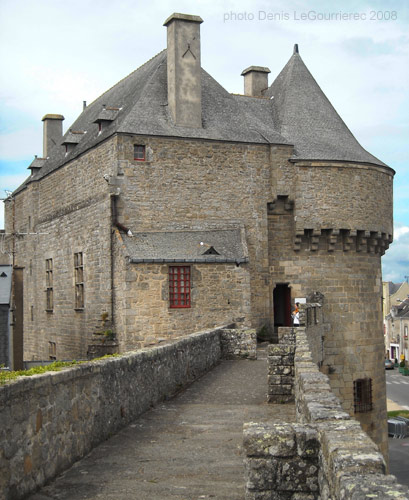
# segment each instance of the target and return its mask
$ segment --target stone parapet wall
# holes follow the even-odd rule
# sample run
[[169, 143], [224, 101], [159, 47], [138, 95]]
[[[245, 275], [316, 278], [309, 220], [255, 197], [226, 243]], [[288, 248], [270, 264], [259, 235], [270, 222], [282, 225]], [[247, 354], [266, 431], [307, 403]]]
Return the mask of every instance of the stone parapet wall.
[[[377, 446], [362, 429], [359, 423], [343, 410], [340, 401], [332, 392], [328, 377], [320, 372], [311, 352], [306, 328], [296, 328], [296, 346], [286, 345], [270, 346], [269, 361], [277, 372], [294, 369], [294, 392], [298, 424], [264, 424], [250, 423], [244, 425], [244, 447], [246, 455], [246, 500], [347, 500], [351, 499], [358, 500], [370, 498], [409, 500], [409, 492], [406, 487], [398, 484], [394, 476], [386, 475], [385, 461]], [[294, 349], [293, 367], [284, 353]], [[269, 374], [269, 401], [279, 402], [270, 398], [271, 379]]]
[[321, 500], [329, 500], [376, 498], [386, 499], [390, 498], [409, 499], [409, 493], [407, 488], [396, 483], [396, 478], [385, 475], [386, 467], [384, 459], [377, 446], [362, 429], [359, 423], [350, 417], [342, 408], [340, 401], [332, 393], [328, 377], [320, 372], [311, 355], [306, 334], [303, 329], [298, 329], [297, 334], [297, 346], [295, 358], [295, 390], [297, 421], [315, 425], [320, 443], [319, 464], [319, 474], [320, 496]]
[[267, 399], [269, 403], [276, 403], [280, 404], [292, 402], [294, 401], [294, 363], [295, 345], [270, 345], [268, 349], [268, 394]]
[[318, 468], [319, 444], [317, 431], [314, 427], [294, 424], [263, 424], [249, 423], [244, 425], [245, 474], [246, 478], [246, 500], [312, 500], [317, 498], [318, 487]]
[[238, 359], [242, 358], [253, 359], [257, 359], [257, 334], [255, 329], [235, 328], [220, 329], [220, 338], [222, 354], [222, 359]]
[[156, 403], [170, 396], [202, 375], [220, 361], [221, 354], [220, 329], [193, 334], [168, 344], [125, 354], [121, 356], [82, 364], [62, 371], [22, 378], [0, 387], [0, 439], [2, 446], [0, 453], [0, 498], [11, 500], [22, 498], [87, 454], [93, 447], [129, 423]]

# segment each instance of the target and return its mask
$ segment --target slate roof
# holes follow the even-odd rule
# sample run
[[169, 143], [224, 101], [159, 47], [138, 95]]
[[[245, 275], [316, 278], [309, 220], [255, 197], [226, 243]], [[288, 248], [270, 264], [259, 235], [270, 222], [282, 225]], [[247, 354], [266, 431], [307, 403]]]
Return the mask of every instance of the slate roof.
[[[362, 148], [336, 112], [304, 64], [298, 52], [294, 53], [287, 64], [262, 98], [231, 95], [207, 73], [202, 68], [202, 128], [188, 128], [175, 126], [169, 112], [167, 102], [167, 53], [165, 49], [115, 85], [86, 107], [71, 127], [70, 131], [84, 131], [81, 137], [68, 131], [63, 138], [60, 145], [56, 145], [49, 153], [50, 158], [45, 161], [41, 169], [35, 172], [16, 192], [24, 187], [26, 183], [39, 179], [116, 133], [124, 133], [159, 136], [196, 138], [249, 143], [282, 144], [293, 144], [295, 148], [294, 160], [334, 160], [370, 163], [385, 166], [382, 162]], [[78, 144], [66, 153], [63, 143]], [[97, 123], [102, 121], [104, 125], [99, 133]]]
[[0, 304], [9, 304], [10, 302], [11, 287], [12, 275], [12, 266], [8, 265], [0, 265]]
[[394, 313], [393, 317], [398, 318], [409, 318], [409, 298], [406, 299], [396, 306], [394, 306], [394, 310], [395, 314]]
[[404, 283], [396, 283], [388, 282], [389, 284], [389, 294], [392, 295], [396, 293], [402, 285]]
[[132, 263], [151, 262], [175, 262], [179, 263], [186, 262], [198, 262], [243, 263], [248, 262], [248, 253], [243, 229], [228, 229], [200, 231], [139, 232], [131, 236], [123, 235], [123, 239], [129, 259]]
[[370, 163], [385, 166], [385, 164], [369, 153], [360, 145], [331, 104], [315, 80], [302, 60], [297, 47], [289, 61], [264, 95], [273, 99], [273, 118], [277, 131], [295, 145], [295, 159], [304, 160], [333, 160]]

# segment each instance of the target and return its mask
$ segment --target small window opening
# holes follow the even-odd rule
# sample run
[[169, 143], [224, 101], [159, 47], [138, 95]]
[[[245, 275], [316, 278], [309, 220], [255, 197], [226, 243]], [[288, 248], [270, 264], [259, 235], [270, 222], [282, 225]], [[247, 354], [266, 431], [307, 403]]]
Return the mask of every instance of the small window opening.
[[57, 359], [56, 354], [56, 343], [50, 341], [49, 344], [49, 359], [51, 360], [55, 360]]
[[53, 310], [53, 260], [51, 259], [46, 259], [46, 310], [50, 312], [51, 311]]
[[358, 379], [354, 381], [354, 413], [362, 413], [371, 411], [373, 409], [372, 394], [372, 379], [368, 378]]
[[74, 254], [74, 260], [75, 282], [75, 309], [80, 309], [80, 310], [84, 308], [84, 274], [83, 255], [82, 251]]
[[145, 159], [145, 146], [143, 145], [134, 145], [134, 160], [140, 161], [144, 161]]

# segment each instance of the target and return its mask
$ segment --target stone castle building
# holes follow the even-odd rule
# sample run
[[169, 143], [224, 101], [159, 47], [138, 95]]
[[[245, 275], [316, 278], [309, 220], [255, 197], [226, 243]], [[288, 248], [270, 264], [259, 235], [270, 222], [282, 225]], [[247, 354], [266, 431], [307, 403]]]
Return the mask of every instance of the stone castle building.
[[14, 261], [16, 312], [25, 311], [16, 321], [14, 336], [23, 340], [24, 360], [85, 358], [92, 334], [103, 319], [116, 334], [121, 352], [190, 332], [232, 322], [272, 332], [279, 326], [291, 326], [291, 308], [295, 299], [321, 293], [326, 328], [324, 369], [347, 411], [356, 416], [376, 442], [386, 449], [386, 411], [383, 357], [381, 257], [392, 239], [392, 186], [394, 171], [362, 148], [332, 106], [304, 64], [296, 46], [290, 60], [270, 86], [267, 67], [252, 66], [244, 70], [244, 95], [231, 95], [200, 66], [200, 17], [173, 13], [166, 22], [168, 47], [85, 108], [70, 129], [62, 136], [62, 115], [44, 115], [44, 153], [30, 164], [31, 175], [6, 202], [6, 230]]

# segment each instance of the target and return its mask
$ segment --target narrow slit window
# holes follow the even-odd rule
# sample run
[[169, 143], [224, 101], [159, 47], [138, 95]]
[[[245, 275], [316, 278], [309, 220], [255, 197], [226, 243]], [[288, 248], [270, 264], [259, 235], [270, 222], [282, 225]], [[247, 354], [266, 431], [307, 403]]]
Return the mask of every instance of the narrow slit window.
[[169, 266], [169, 290], [170, 308], [191, 308], [191, 299], [190, 295], [191, 283], [190, 266]]
[[145, 146], [143, 145], [134, 145], [134, 160], [140, 161], [144, 161], [145, 159]]
[[75, 288], [75, 309], [84, 309], [84, 274], [83, 255], [82, 251], [74, 254]]
[[55, 360], [57, 359], [56, 354], [56, 343], [50, 341], [49, 344], [49, 359], [51, 360]]
[[53, 260], [51, 259], [46, 259], [46, 309], [48, 312], [52, 312], [54, 304], [53, 303]]
[[373, 409], [372, 394], [372, 379], [368, 378], [358, 379], [354, 381], [354, 413], [362, 413], [371, 411]]

